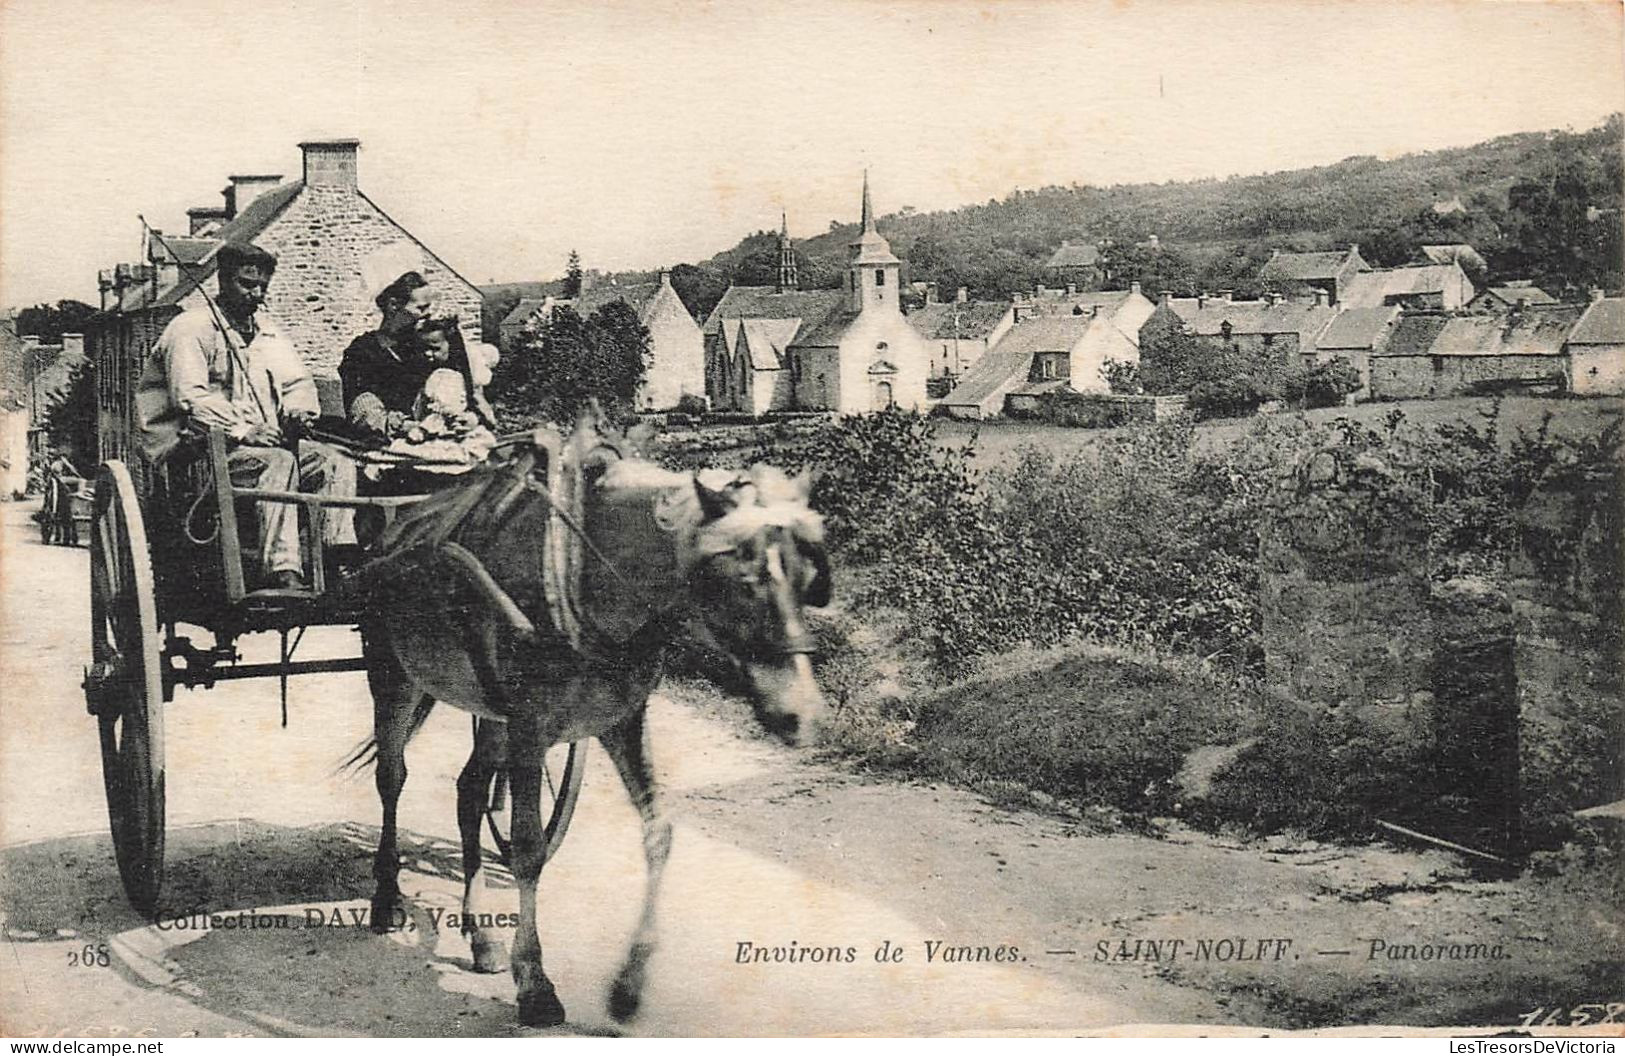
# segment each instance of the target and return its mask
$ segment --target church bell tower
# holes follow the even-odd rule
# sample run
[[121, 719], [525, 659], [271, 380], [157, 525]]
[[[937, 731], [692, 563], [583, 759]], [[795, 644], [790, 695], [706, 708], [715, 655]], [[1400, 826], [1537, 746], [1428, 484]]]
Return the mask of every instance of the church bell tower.
[[859, 312], [880, 310], [896, 313], [901, 312], [899, 284], [901, 277], [901, 262], [892, 254], [888, 241], [878, 233], [875, 223], [866, 169], [864, 176], [862, 199], [862, 230], [857, 239], [849, 244], [851, 255], [848, 271], [848, 295], [850, 309]]
[[782, 293], [797, 290], [799, 286], [798, 270], [794, 251], [787, 228], [787, 215], [781, 212], [781, 230], [779, 240], [779, 259], [777, 275], [777, 292]]

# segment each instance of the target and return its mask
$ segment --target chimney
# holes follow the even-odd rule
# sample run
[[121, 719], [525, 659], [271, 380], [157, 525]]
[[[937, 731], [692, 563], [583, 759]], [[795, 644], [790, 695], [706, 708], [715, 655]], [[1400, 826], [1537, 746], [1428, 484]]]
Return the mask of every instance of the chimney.
[[257, 198], [280, 184], [283, 177], [279, 174], [236, 174], [228, 177], [230, 184], [228, 188], [222, 192], [227, 198], [232, 217], [239, 213]]
[[1130, 294], [1137, 296], [1142, 296], [1142, 286], [1140, 282], [1136, 281], [1130, 283]]
[[101, 269], [98, 273], [98, 285], [100, 296], [100, 307], [102, 311], [107, 311], [113, 305], [114, 275], [112, 269]]
[[320, 141], [308, 141], [298, 144], [303, 153], [303, 181], [308, 187], [331, 187], [353, 191], [357, 186], [357, 158], [360, 140], [355, 139], [337, 139]]
[[1514, 313], [1520, 315], [1526, 312], [1528, 307], [1528, 297], [1520, 296], [1516, 298], [1514, 309]]
[[1226, 303], [1231, 303], [1233, 298], [1233, 290], [1227, 289], [1219, 290], [1217, 295], [1220, 300]]
[[1323, 289], [1317, 287], [1313, 291], [1313, 302], [1315, 307], [1324, 307], [1328, 305], [1327, 292]]
[[956, 303], [966, 303], [968, 300], [968, 288], [964, 286], [958, 286], [955, 298]]
[[1359, 254], [1360, 247], [1358, 243], [1350, 243], [1348, 247], [1348, 253], [1350, 256]]
[[663, 287], [670, 287], [671, 283], [671, 271], [668, 269], [660, 269], [658, 276], [659, 284]]
[[1076, 295], [1077, 291], [1077, 287], [1075, 283], [1068, 283], [1065, 287], [1065, 293], [1067, 297], [1072, 297]]
[[1039, 283], [1035, 284], [1034, 293], [1035, 298], [1041, 298], [1045, 297], [1048, 291], [1046, 285]]
[[1281, 294], [1277, 291], [1271, 291], [1266, 294], [1266, 301], [1268, 305], [1274, 306], [1280, 304], [1282, 300]]
[[1210, 295], [1204, 291], [1199, 291], [1196, 297], [1198, 309], [1204, 308], [1208, 300], [1211, 299], [1211, 295]]
[[1171, 308], [1171, 303], [1173, 295], [1171, 290], [1159, 290], [1158, 301], [1159, 305]]
[[64, 357], [83, 357], [85, 349], [85, 339], [83, 334], [75, 333], [64, 333], [61, 337]]
[[202, 237], [210, 234], [231, 217], [228, 210], [222, 207], [205, 206], [187, 209], [190, 237]]
[[1602, 300], [1605, 292], [1599, 287], [1593, 287], [1588, 290], [1588, 300], [1593, 303]]

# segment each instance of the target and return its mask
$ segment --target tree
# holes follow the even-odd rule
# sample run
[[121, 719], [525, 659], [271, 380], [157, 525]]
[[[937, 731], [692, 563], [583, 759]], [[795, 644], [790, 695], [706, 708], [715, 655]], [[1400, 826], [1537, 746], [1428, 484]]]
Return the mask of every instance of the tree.
[[54, 304], [44, 303], [19, 311], [16, 318], [17, 334], [37, 336], [43, 344], [60, 344], [63, 333], [84, 333], [86, 324], [97, 311], [92, 306], [73, 299], [63, 299]]
[[583, 281], [583, 271], [579, 254], [576, 250], [572, 249], [568, 257], [563, 296], [568, 299], [579, 297], [582, 291]]
[[503, 359], [494, 382], [495, 402], [501, 418], [520, 426], [538, 417], [565, 425], [572, 424], [589, 400], [595, 400], [614, 418], [632, 414], [637, 392], [646, 377], [651, 354], [649, 333], [630, 306], [617, 298], [585, 320], [569, 308], [558, 309], [541, 325], [527, 327], [516, 338], [511, 354]]

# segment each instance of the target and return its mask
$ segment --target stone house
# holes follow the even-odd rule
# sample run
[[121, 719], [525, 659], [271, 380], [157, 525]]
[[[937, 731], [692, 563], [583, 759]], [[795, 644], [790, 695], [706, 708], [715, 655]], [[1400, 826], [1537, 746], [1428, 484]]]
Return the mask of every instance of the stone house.
[[910, 324], [901, 311], [901, 264], [876, 228], [866, 177], [863, 192], [861, 233], [851, 244], [846, 278], [841, 290], [803, 291], [797, 288], [795, 264], [787, 233], [781, 231], [781, 266], [774, 286], [730, 287], [704, 323], [707, 393], [713, 408], [759, 414], [780, 410], [823, 410], [849, 414], [897, 408], [922, 410], [928, 405], [927, 379], [932, 358], [931, 344]]
[[500, 321], [498, 329], [498, 345], [502, 354], [506, 355], [511, 351], [515, 339], [525, 327], [534, 323], [540, 325], [556, 306], [566, 303], [563, 299], [547, 296], [536, 298], [521, 298], [512, 310]]
[[1453, 261], [1446, 264], [1412, 265], [1398, 268], [1369, 270], [1351, 276], [1343, 285], [1338, 302], [1347, 308], [1392, 305], [1415, 309], [1456, 310], [1465, 307], [1473, 298], [1476, 292], [1470, 280], [1459, 264]]
[[1317, 338], [1339, 311], [1329, 305], [1329, 293], [1315, 285], [1311, 302], [1287, 300], [1276, 292], [1261, 300], [1237, 301], [1228, 292], [1191, 298], [1175, 298], [1165, 292], [1139, 332], [1142, 345], [1153, 332], [1180, 328], [1196, 337], [1199, 344], [1220, 351], [1241, 353], [1256, 362], [1274, 367], [1311, 366], [1317, 361]]
[[66, 392], [76, 370], [86, 362], [84, 335], [64, 333], [60, 344], [43, 344], [37, 336], [17, 334], [15, 317], [0, 318], [0, 496], [8, 497], [25, 493], [31, 466], [42, 463], [48, 450], [44, 418], [53, 401]]
[[1567, 383], [1565, 345], [1583, 310], [1577, 306], [1560, 305], [1506, 316], [1433, 312], [1403, 313], [1394, 325], [1385, 346], [1371, 355], [1370, 392], [1373, 399], [1439, 398], [1518, 388], [1561, 387]]
[[223, 193], [224, 206], [191, 209], [188, 236], [148, 240], [147, 262], [118, 265], [101, 273], [102, 309], [86, 330], [87, 352], [98, 366], [101, 458], [131, 458], [128, 403], [146, 356], [169, 320], [181, 311], [203, 303], [204, 291], [214, 294], [215, 249], [225, 241], [249, 242], [270, 251], [279, 261], [265, 304], [316, 376], [330, 410], [336, 410], [336, 367], [348, 342], [379, 323], [373, 296], [398, 274], [411, 269], [421, 272], [433, 288], [439, 309], [456, 312], [467, 341], [481, 340], [480, 292], [375, 203], [359, 188], [357, 139], [302, 142], [302, 179], [285, 183], [273, 175], [234, 176]]
[[522, 298], [499, 324], [499, 347], [506, 356], [525, 327], [543, 325], [555, 310], [568, 307], [586, 320], [614, 300], [622, 301], [634, 310], [650, 335], [651, 357], [645, 381], [636, 398], [638, 410], [672, 409], [684, 395], [705, 396], [705, 364], [703, 339], [700, 329], [670, 284], [670, 272], [662, 270], [657, 281], [627, 284], [584, 278], [585, 289], [575, 299], [549, 295]]
[[1073, 242], [1064, 239], [1044, 265], [1045, 276], [1058, 285], [1073, 284], [1081, 288], [1091, 288], [1099, 284], [1102, 278], [1102, 254], [1098, 244], [1090, 241]]
[[1135, 286], [1129, 290], [1080, 292], [1070, 288], [1054, 291], [1041, 286], [1031, 298], [1018, 293], [1010, 306], [1012, 323], [1004, 334], [941, 401], [947, 413], [958, 418], [980, 418], [1001, 413], [1009, 407], [1033, 402], [1041, 394], [1063, 388], [1078, 392], [1108, 392], [1102, 369], [1108, 360], [1138, 363], [1140, 330], [1155, 308]]
[[970, 301], [961, 287], [957, 300], [947, 303], [929, 302], [906, 315], [909, 324], [931, 345], [929, 379], [938, 384], [951, 383], [959, 378], [1008, 332], [1014, 318], [1012, 304], [1006, 301]]
[[1589, 304], [1566, 340], [1568, 392], [1578, 395], [1625, 395], [1625, 297], [1598, 298]]
[[624, 285], [602, 282], [591, 285], [576, 299], [575, 310], [584, 318], [589, 318], [607, 304], [619, 300], [632, 307], [650, 334], [651, 357], [644, 383], [637, 392], [636, 403], [639, 410], [672, 409], [684, 395], [703, 398], [706, 392], [704, 342], [700, 329], [671, 285], [670, 272], [662, 269], [656, 282]]
[[1357, 400], [1369, 398], [1371, 381], [1371, 357], [1385, 347], [1402, 310], [1396, 306], [1345, 309], [1334, 317], [1315, 341], [1314, 363], [1325, 363], [1340, 357], [1347, 360], [1360, 374], [1362, 387], [1353, 394]]
[[1457, 263], [1470, 275], [1484, 276], [1488, 269], [1488, 264], [1480, 253], [1470, 244], [1463, 243], [1422, 245], [1418, 250], [1426, 262], [1437, 264]]
[[[226, 192], [228, 219], [207, 234], [216, 242], [245, 241], [260, 246], [278, 257], [278, 268], [267, 297], [267, 306], [314, 372], [323, 375], [334, 374], [343, 351], [354, 337], [378, 325], [374, 294], [402, 271], [421, 271], [435, 292], [437, 309], [457, 312], [467, 342], [480, 341], [480, 291], [388, 215], [360, 189], [358, 179], [359, 140], [345, 139], [301, 143], [303, 171], [301, 180], [282, 184], [280, 176], [234, 177]], [[160, 282], [155, 307], [191, 307], [201, 302], [198, 286], [214, 277], [212, 251], [167, 289]]]
[[1359, 245], [1353, 244], [1344, 250], [1311, 252], [1285, 252], [1277, 249], [1259, 272], [1259, 279], [1273, 292], [1295, 295], [1306, 289], [1324, 291], [1328, 303], [1334, 305], [1340, 303], [1346, 283], [1358, 273], [1371, 270], [1359, 252]]

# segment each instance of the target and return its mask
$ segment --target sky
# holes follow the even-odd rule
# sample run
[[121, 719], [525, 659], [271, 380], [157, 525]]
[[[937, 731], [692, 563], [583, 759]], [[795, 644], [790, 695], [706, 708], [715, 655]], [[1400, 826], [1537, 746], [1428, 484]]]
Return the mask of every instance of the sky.
[[1625, 105], [1625, 53], [1621, 0], [1011, 0], [751, 0], [744, 2], [445, 0], [74, 0], [0, 0], [0, 308], [71, 297], [94, 301], [96, 269], [137, 257], [140, 214], [165, 231], [185, 231], [187, 207], [218, 204], [229, 173], [300, 173], [300, 140], [347, 137], [361, 139], [360, 184], [369, 196], [474, 283], [556, 277], [573, 247], [587, 267], [611, 271], [698, 261], [788, 216], [792, 236], [809, 236], [856, 218], [863, 170], [869, 169], [877, 212], [945, 209], [1050, 184], [1158, 181], [1252, 173], [1468, 144], [1513, 131], [1590, 127]]

